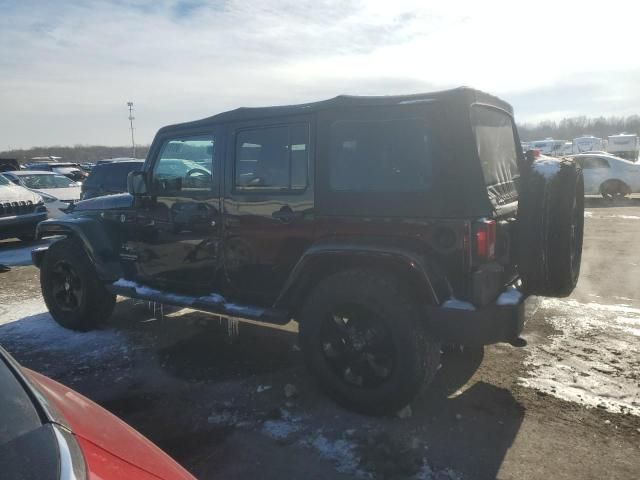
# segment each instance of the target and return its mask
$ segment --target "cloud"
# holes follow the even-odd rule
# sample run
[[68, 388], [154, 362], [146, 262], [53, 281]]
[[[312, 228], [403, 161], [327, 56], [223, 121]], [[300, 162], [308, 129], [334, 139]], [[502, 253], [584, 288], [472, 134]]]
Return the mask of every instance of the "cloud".
[[608, 114], [640, 111], [637, 84], [640, 58], [620, 45], [635, 45], [638, 7], [618, 0], [609, 0], [606, 9], [591, 9], [542, 0], [525, 16], [514, 2], [456, 0], [430, 5], [420, 0], [344, 0], [166, 1], [144, 0], [25, 0], [0, 2], [3, 14], [0, 18], [0, 129], [4, 143], [14, 146], [86, 143], [127, 144], [126, 100], [135, 101], [138, 140], [148, 144], [161, 125], [206, 116], [235, 107], [310, 101], [342, 94], [391, 94], [430, 90], [466, 84], [498, 94], [513, 103], [519, 118], [531, 119], [561, 112]]

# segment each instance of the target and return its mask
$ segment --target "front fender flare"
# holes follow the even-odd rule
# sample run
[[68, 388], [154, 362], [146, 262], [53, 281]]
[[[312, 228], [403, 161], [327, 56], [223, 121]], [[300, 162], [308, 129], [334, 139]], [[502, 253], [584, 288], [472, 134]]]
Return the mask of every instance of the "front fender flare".
[[[101, 221], [97, 219], [84, 217], [70, 217], [72, 218], [49, 219], [38, 224], [36, 233], [38, 237], [59, 235], [78, 238], [82, 244], [86, 253], [94, 265], [100, 279], [107, 281], [113, 281], [122, 277], [122, 269], [119, 261], [116, 235]], [[32, 253], [32, 257], [36, 266], [40, 265], [47, 249], [39, 248]]]

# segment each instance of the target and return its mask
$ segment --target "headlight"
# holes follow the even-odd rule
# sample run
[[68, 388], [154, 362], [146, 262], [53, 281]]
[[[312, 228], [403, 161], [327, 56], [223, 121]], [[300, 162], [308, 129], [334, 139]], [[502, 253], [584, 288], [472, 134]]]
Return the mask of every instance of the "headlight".
[[56, 201], [59, 200], [55, 197], [51, 195], [44, 193], [39, 193], [39, 194], [42, 198], [43, 199], [45, 204], [51, 203]]

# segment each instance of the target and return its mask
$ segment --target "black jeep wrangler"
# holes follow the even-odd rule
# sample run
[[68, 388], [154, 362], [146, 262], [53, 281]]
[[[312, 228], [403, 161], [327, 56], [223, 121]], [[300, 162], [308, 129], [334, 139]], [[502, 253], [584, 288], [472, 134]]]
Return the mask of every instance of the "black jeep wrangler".
[[164, 127], [157, 133], [142, 171], [129, 174], [128, 193], [77, 202], [68, 216], [39, 224], [38, 235], [64, 235], [63, 239], [33, 253], [34, 263], [41, 268], [42, 293], [53, 318], [65, 327], [80, 330], [95, 328], [108, 318], [118, 295], [199, 309], [219, 315], [279, 324], [298, 321], [301, 346], [309, 369], [329, 396], [352, 408], [374, 414], [394, 411], [406, 405], [436, 375], [442, 344], [484, 345], [499, 342], [521, 343], [525, 299], [530, 295], [567, 296], [576, 285], [581, 259], [583, 223], [583, 183], [581, 171], [569, 161], [537, 161], [523, 154], [509, 103], [469, 87], [434, 93], [383, 97], [340, 97], [303, 105], [237, 109], [201, 120]]

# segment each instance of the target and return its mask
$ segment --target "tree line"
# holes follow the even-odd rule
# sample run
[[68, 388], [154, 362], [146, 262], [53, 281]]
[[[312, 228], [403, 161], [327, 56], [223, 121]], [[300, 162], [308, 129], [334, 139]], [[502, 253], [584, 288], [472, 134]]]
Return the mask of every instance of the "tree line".
[[[52, 156], [61, 157], [61, 161], [77, 163], [93, 162], [104, 159], [132, 156], [132, 150], [131, 146], [114, 146], [116, 147], [94, 145], [90, 146], [84, 145], [76, 145], [74, 146], [62, 146], [36, 147], [28, 149], [17, 149], [0, 152], [0, 158], [10, 158], [17, 159], [21, 163], [28, 162], [31, 158], [36, 157]], [[145, 159], [150, 145], [136, 146], [136, 158]]]
[[[640, 134], [640, 115], [632, 115], [624, 117], [591, 117], [581, 116], [566, 118], [559, 121], [542, 121], [536, 124], [526, 123], [518, 125], [519, 134], [522, 141], [528, 141], [539, 140], [550, 137], [556, 139], [570, 140], [585, 135], [592, 135], [602, 138], [623, 132]], [[33, 157], [50, 156], [60, 157], [64, 161], [77, 163], [92, 162], [103, 159], [132, 156], [132, 150], [130, 146], [118, 146], [114, 147], [95, 145], [76, 145], [74, 146], [62, 146], [36, 147], [28, 149], [18, 149], [0, 152], [0, 158], [16, 158], [23, 164]], [[149, 149], [149, 145], [136, 146], [136, 158], [145, 158]]]
[[544, 139], [550, 137], [556, 139], [562, 139], [570, 141], [575, 138], [586, 135], [592, 135], [601, 138], [605, 138], [622, 132], [640, 134], [640, 115], [632, 115], [624, 117], [590, 117], [582, 116], [567, 118], [557, 121], [542, 121], [536, 124], [531, 124], [527, 123], [518, 125], [518, 130], [522, 141], [531, 141]]

